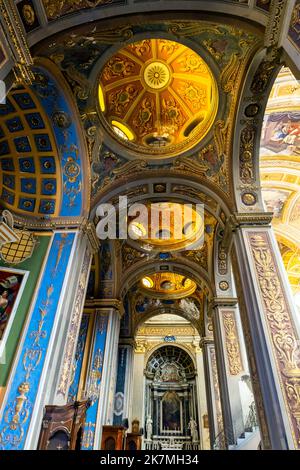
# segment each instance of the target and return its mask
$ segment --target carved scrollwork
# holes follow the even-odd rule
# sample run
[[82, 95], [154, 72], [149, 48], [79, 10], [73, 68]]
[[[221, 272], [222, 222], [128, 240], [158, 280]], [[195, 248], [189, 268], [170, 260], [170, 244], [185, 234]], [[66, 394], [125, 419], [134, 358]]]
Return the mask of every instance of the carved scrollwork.
[[234, 312], [235, 311], [223, 311], [223, 323], [225, 332], [226, 346], [227, 356], [229, 365], [230, 375], [237, 375], [242, 372], [243, 368], [241, 358], [239, 341]]
[[300, 412], [299, 408], [300, 386], [300, 374], [299, 341], [279, 276], [277, 264], [275, 263], [268, 233], [266, 232], [259, 233], [251, 232], [249, 238], [252, 254], [254, 260], [257, 276], [262, 298], [265, 316], [273, 348], [274, 357], [276, 362], [280, 379], [285, 396], [286, 407], [289, 415], [292, 432], [296, 447], [300, 448]]

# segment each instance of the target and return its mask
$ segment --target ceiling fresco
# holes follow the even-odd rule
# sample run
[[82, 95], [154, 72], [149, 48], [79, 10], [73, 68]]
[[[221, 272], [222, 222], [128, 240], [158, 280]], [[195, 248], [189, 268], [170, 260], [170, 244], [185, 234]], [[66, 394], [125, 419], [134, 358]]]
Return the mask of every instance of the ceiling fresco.
[[[91, 164], [92, 180], [92, 204], [95, 204], [103, 192], [107, 192], [111, 185], [149, 171], [157, 172], [163, 169], [198, 177], [218, 188], [221, 194], [229, 194], [230, 155], [232, 124], [230, 116], [235, 114], [236, 96], [235, 91], [243, 77], [243, 70], [253, 51], [257, 49], [260, 43], [259, 36], [230, 25], [191, 21], [166, 21], [143, 24], [129, 24], [120, 23], [113, 29], [103, 29], [101, 23], [96, 23], [57, 35], [52, 41], [47, 40], [34, 48], [34, 55], [46, 57], [59, 67], [69, 83], [75, 97], [85, 131]], [[126, 146], [133, 143], [129, 140], [122, 140], [100, 123], [104, 116], [111, 126], [113, 117], [122, 121], [127, 112], [138, 125], [134, 127], [132, 121], [126, 122], [133, 132], [137, 131], [141, 149], [145, 147], [145, 138], [156, 131], [157, 117], [157, 110], [151, 114], [148, 106], [150, 97], [161, 96], [154, 104], [161, 104], [159, 131], [164, 127], [163, 102], [172, 101], [171, 114], [167, 119], [176, 130], [177, 145], [184, 145], [184, 128], [192, 121], [191, 110], [196, 115], [204, 110], [193, 110], [192, 104], [182, 91], [176, 92], [170, 84], [180, 85], [169, 81], [172, 72], [166, 58], [173, 56], [166, 46], [162, 56], [167, 64], [167, 84], [157, 92], [146, 84], [143, 74], [148, 64], [141, 65], [145, 59], [153, 63], [153, 48], [143, 54], [143, 60], [138, 55], [134, 39], [137, 34], [139, 39], [138, 48], [147, 44], [141, 37], [152, 35], [152, 43], [164, 45], [157, 40], [168, 35], [169, 39], [163, 44], [177, 48], [183, 59], [190, 49], [192, 60], [190, 64], [174, 60], [170, 61], [182, 70], [185, 76], [196, 75], [194, 68], [201, 65], [208, 78], [207, 90], [214, 88], [211, 72], [220, 83], [218, 115], [212, 128], [203, 139], [203, 128], [195, 141], [195, 150], [190, 156], [181, 155], [169, 162], [164, 159], [148, 159], [146, 154], [128, 150]], [[99, 97], [99, 84], [97, 77], [102, 76], [101, 81], [106, 77], [102, 100], [105, 106], [103, 113], [96, 98]], [[138, 99], [133, 89], [117, 94], [122, 88], [133, 85], [144, 92], [144, 98]], [[151, 125], [145, 135], [142, 135], [143, 118], [147, 126], [151, 115]], [[107, 90], [111, 95], [110, 100], [111, 110], [107, 101]], [[190, 88], [187, 93], [191, 98], [195, 92]], [[187, 49], [181, 43], [189, 42], [191, 48]], [[211, 74], [207, 68], [205, 62], [210, 64]], [[119, 136], [125, 130], [119, 126]], [[121, 88], [116, 84], [123, 80]], [[139, 77], [135, 82], [131, 77]], [[106, 60], [101, 59], [105, 53]], [[185, 87], [183, 79], [181, 87]], [[198, 56], [196, 50], [202, 53]], [[207, 103], [204, 107], [207, 111]]]
[[195, 291], [197, 287], [196, 283], [192, 280], [182, 275], [170, 272], [159, 272], [154, 274], [148, 275], [143, 277], [140, 282], [140, 288], [146, 292], [150, 295], [156, 298], [182, 298], [191, 295]]
[[280, 72], [271, 91], [266, 111], [262, 132], [260, 154], [260, 167], [262, 187], [262, 193], [266, 209], [274, 214], [272, 223], [278, 240], [283, 259], [294, 294], [300, 293], [300, 278], [299, 274], [300, 252], [300, 142], [300, 85], [288, 68], [283, 68]]
[[155, 251], [166, 252], [187, 249], [188, 247], [193, 248], [202, 247], [205, 227], [204, 224], [204, 207], [196, 210], [194, 206], [189, 207], [183, 204], [167, 202], [147, 203], [147, 212], [143, 215], [128, 217], [128, 231], [130, 238], [136, 240], [137, 244], [145, 250], [149, 252]]
[[87, 9], [95, 8], [109, 4], [122, 4], [126, 3], [126, 0], [74, 0], [67, 0], [63, 1], [51, 0], [42, 0], [48, 20], [54, 20], [63, 16], [76, 12]]
[[189, 48], [177, 42], [161, 39], [146, 39], [131, 44], [121, 49], [112, 57], [108, 61], [101, 72], [99, 91], [100, 109], [107, 125], [113, 130], [122, 143], [130, 148], [136, 145], [138, 152], [155, 155], [161, 157], [166, 154], [170, 156], [181, 152], [201, 141], [211, 127], [216, 115], [218, 104], [218, 94], [216, 82], [210, 69], [201, 57]]
[[296, 0], [291, 19], [291, 21], [289, 29], [289, 38], [299, 52], [300, 50], [300, 0]]

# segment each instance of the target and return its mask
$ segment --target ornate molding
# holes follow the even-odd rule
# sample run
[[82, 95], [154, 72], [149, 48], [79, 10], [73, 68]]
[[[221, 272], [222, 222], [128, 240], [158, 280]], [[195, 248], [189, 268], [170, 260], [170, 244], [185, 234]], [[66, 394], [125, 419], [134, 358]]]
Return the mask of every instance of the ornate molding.
[[61, 372], [58, 389], [58, 393], [65, 397], [68, 391], [68, 386], [69, 386], [72, 373], [72, 364], [80, 326], [81, 316], [84, 304], [86, 288], [88, 279], [91, 258], [91, 254], [86, 250], [80, 275], [79, 282], [74, 305], [71, 318], [68, 332], [63, 365]]
[[84, 222], [80, 228], [82, 229], [83, 233], [85, 233], [87, 237], [88, 241], [89, 249], [91, 254], [94, 254], [98, 252], [100, 246], [100, 242], [96, 234], [96, 229], [94, 223], [88, 221], [84, 221]]
[[224, 427], [223, 422], [223, 418], [221, 405], [221, 401], [219, 384], [217, 368], [217, 365], [215, 349], [214, 347], [210, 347], [209, 350], [211, 365], [212, 371], [213, 385], [215, 401], [216, 412], [217, 424], [217, 430], [216, 435], [218, 435], [222, 432]]
[[269, 233], [265, 231], [260, 233], [254, 232], [248, 232], [247, 235], [256, 272], [257, 279], [263, 306], [263, 313], [267, 327], [280, 383], [284, 398], [285, 406], [294, 442], [295, 448], [300, 448], [300, 369], [299, 346], [299, 339], [281, 279], [272, 246]]
[[0, 0], [0, 19], [2, 20], [3, 28], [6, 34], [15, 63], [14, 73], [17, 81], [21, 83], [30, 84], [34, 81], [34, 75], [31, 69], [33, 62], [28, 45], [18, 18], [18, 14], [14, 2], [11, 0]]
[[78, 228], [83, 226], [89, 221], [84, 217], [65, 217], [46, 219], [29, 218], [20, 216], [13, 213], [14, 218], [15, 226], [23, 228], [26, 228], [30, 230], [56, 230], [66, 228]]
[[238, 299], [233, 297], [229, 298], [224, 298], [216, 297], [211, 301], [210, 306], [213, 309], [221, 307], [232, 307], [237, 305], [238, 301]]
[[100, 311], [103, 313], [109, 309], [113, 309], [119, 313], [121, 319], [124, 313], [124, 308], [123, 304], [120, 300], [111, 298], [113, 299], [107, 298], [109, 299], [87, 299], [85, 303], [85, 307], [88, 308], [97, 309], [95, 310]]
[[258, 212], [254, 213], [236, 213], [230, 216], [228, 223], [232, 230], [233, 230], [241, 226], [268, 226], [271, 224], [273, 217], [273, 213], [269, 212]]
[[156, 336], [161, 336], [163, 337], [171, 333], [176, 336], [193, 336], [197, 335], [198, 337], [198, 332], [196, 331], [194, 327], [187, 326], [185, 327], [178, 327], [168, 326], [156, 327], [152, 326], [148, 325], [150, 326], [143, 326], [139, 328], [137, 332], [137, 336], [147, 335]]
[[209, 337], [202, 337], [200, 340], [199, 344], [202, 349], [206, 346], [204, 345], [214, 345], [214, 339]]
[[289, 2], [285, 0], [273, 0], [271, 4], [271, 9], [269, 18], [265, 33], [265, 38], [264, 42], [266, 47], [270, 47], [278, 45], [283, 28], [284, 21], [286, 20], [286, 14], [285, 16], [287, 6]]

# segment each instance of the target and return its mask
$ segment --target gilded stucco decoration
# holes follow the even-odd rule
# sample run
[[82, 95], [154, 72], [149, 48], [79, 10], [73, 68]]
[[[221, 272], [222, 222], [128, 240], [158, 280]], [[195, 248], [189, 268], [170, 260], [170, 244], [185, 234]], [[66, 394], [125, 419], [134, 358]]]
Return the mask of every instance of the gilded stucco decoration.
[[48, 20], [52, 20], [57, 19], [63, 16], [86, 9], [90, 9], [113, 3], [114, 3], [114, 0], [68, 0], [64, 1], [50, 0], [42, 0]]
[[182, 44], [164, 39], [147, 39], [139, 42], [135, 42], [120, 50], [108, 60], [101, 73], [99, 87], [99, 101], [101, 112], [104, 122], [124, 146], [144, 154], [160, 157], [164, 155], [171, 156], [189, 148], [202, 139], [210, 129], [216, 115], [218, 104], [218, 93], [216, 84], [213, 74], [203, 58]]
[[300, 164], [299, 160], [300, 152], [300, 85], [288, 68], [282, 68], [272, 88], [267, 105], [262, 130], [260, 146], [260, 173], [262, 188], [262, 195], [266, 209], [273, 213], [272, 224], [280, 249], [297, 305], [299, 305], [300, 281], [299, 275], [300, 203]]
[[[224, 194], [229, 194], [229, 159], [232, 128], [230, 113], [235, 113], [236, 91], [243, 76], [243, 70], [253, 50], [257, 48], [260, 41], [257, 36], [232, 26], [193, 21], [154, 22], [151, 25], [137, 24], [118, 26], [114, 29], [105, 30], [96, 23], [90, 26], [80, 27], [70, 34], [62, 33], [54, 43], [49, 41], [36, 48], [36, 53], [48, 57], [59, 66], [73, 89], [86, 133], [92, 172], [92, 197], [95, 202], [118, 178], [132, 178], [141, 171], [157, 173], [163, 168], [170, 169], [177, 174], [192, 174], [197, 178], [210, 183]], [[201, 68], [206, 67], [205, 63], [208, 59], [215, 65], [211, 73], [217, 78], [225, 68], [222, 78], [223, 88], [224, 113], [203, 140], [206, 144], [187, 159], [177, 158], [173, 164], [159, 161], [159, 159], [148, 161], [136, 155], [136, 160], [128, 165], [126, 159], [127, 152], [112, 150], [100, 130], [99, 109], [90, 104], [98, 95], [98, 82], [90, 83], [90, 77], [94, 67], [104, 53], [107, 55], [106, 64], [98, 65], [100, 75], [105, 70], [106, 79], [116, 83], [121, 79], [126, 89], [121, 97], [118, 87], [108, 92], [113, 95], [110, 100], [111, 112], [117, 122], [120, 113], [130, 112], [129, 101], [138, 98], [131, 85], [146, 89], [137, 109], [131, 115], [142, 132], [146, 131], [146, 135], [140, 136], [142, 140], [147, 137], [147, 128], [153, 126], [157, 120], [150, 109], [157, 104], [152, 95], [161, 95], [161, 120], [168, 119], [170, 125], [180, 128], [187, 122], [184, 116], [191, 104], [189, 100], [195, 93], [189, 86], [179, 94], [163, 96], [170, 89], [169, 78], [163, 88], [161, 84], [169, 75], [164, 67], [157, 69], [148, 67], [153, 59], [151, 40], [145, 39], [134, 42], [134, 34], [149, 36], [150, 26], [154, 38], [159, 38], [159, 32], [174, 36], [174, 40], [160, 40], [163, 60], [184, 49], [180, 41], [186, 38], [195, 46], [191, 51], [191, 61], [186, 49], [183, 57], [187, 59], [179, 64], [185, 75], [201, 74]], [[144, 66], [143, 82], [132, 82], [131, 74], [139, 73], [146, 59], [150, 62]], [[159, 74], [161, 69], [162, 73], [151, 86], [162, 88], [145, 88], [150, 86], [151, 75]], [[133, 143], [129, 140], [120, 143], [120, 137], [114, 136], [120, 148]], [[164, 102], [171, 114], [168, 118], [164, 110]], [[131, 42], [125, 48], [120, 47], [126, 40]], [[115, 45], [113, 54], [109, 54], [110, 45]], [[121, 134], [125, 131], [119, 126], [117, 133]], [[74, 57], [81, 58], [75, 62]], [[119, 43], [120, 49], [115, 52]], [[127, 54], [123, 58], [122, 51]], [[106, 107], [104, 113], [109, 111]]]
[[241, 373], [243, 369], [238, 335], [235, 317], [235, 312], [230, 310], [222, 312], [223, 323], [225, 334], [225, 342], [230, 373], [232, 375], [237, 375]]
[[285, 404], [295, 445], [298, 449], [300, 445], [300, 370], [298, 338], [285, 295], [277, 264], [274, 257], [269, 234], [266, 232], [248, 232], [248, 239], [252, 255], [256, 270], [256, 275], [262, 300], [264, 311], [264, 315], [267, 326], [270, 339], [273, 349], [273, 354], [277, 367], [279, 377], [285, 398]]

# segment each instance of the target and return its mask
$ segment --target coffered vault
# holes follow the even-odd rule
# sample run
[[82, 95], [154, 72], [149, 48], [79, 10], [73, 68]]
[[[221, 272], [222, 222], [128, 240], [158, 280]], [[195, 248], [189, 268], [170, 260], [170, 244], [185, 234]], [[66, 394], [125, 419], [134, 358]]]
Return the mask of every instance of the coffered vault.
[[[36, 238], [32, 246], [44, 247], [41, 237], [48, 237], [40, 267], [43, 287], [32, 293], [33, 310], [24, 311], [18, 322], [23, 341], [11, 348], [5, 380], [1, 386], [0, 448], [36, 448], [43, 407], [49, 402], [64, 405], [82, 389], [93, 397], [87, 421], [84, 443], [85, 449], [100, 448], [102, 425], [112, 419], [113, 402], [112, 385], [116, 379], [116, 360], [119, 336], [131, 347], [152, 318], [162, 315], [183, 316], [206, 355], [206, 366], [216, 403], [210, 409], [211, 446], [218, 433], [229, 427], [233, 441], [238, 438], [233, 425], [241, 406], [235, 402], [238, 377], [248, 369], [247, 354], [260, 425], [263, 448], [299, 448], [300, 428], [299, 402], [300, 368], [298, 353], [299, 324], [271, 225], [271, 219], [294, 294], [300, 294], [299, 227], [300, 200], [299, 135], [299, 85], [292, 72], [299, 78], [299, 1], [191, 1], [181, 2], [120, 0], [34, 1], [0, 1], [0, 13], [3, 29], [0, 33], [0, 79], [6, 79], [7, 103], [0, 106], [0, 198], [2, 207], [11, 212], [9, 230], [22, 230]], [[119, 196], [127, 196], [128, 208], [137, 202], [165, 209], [171, 204], [203, 204], [203, 215], [180, 228], [184, 240], [176, 243], [174, 221], [167, 240], [141, 237], [150, 224], [137, 224], [133, 218], [126, 219], [128, 229], [138, 235], [135, 240], [97, 240], [98, 205], [109, 202], [120, 213]], [[73, 374], [82, 317], [88, 344], [83, 371]], [[14, 401], [21, 399], [28, 415], [24, 423]], [[26, 365], [38, 356], [23, 348], [39, 346], [39, 363]], [[203, 245], [195, 247], [193, 242], [203, 230]], [[158, 221], [154, 233], [168, 232]], [[29, 371], [21, 384], [25, 365]]]

